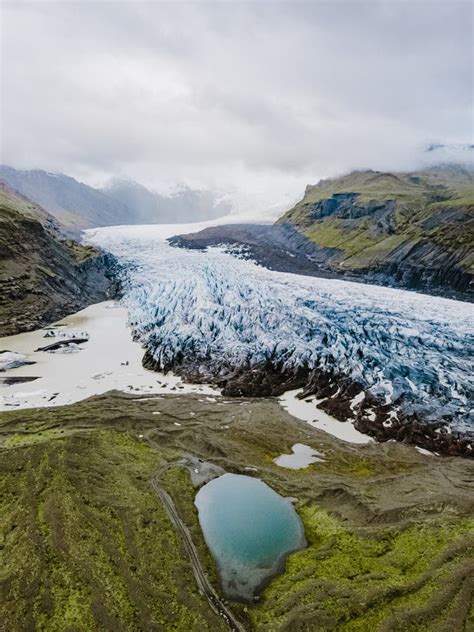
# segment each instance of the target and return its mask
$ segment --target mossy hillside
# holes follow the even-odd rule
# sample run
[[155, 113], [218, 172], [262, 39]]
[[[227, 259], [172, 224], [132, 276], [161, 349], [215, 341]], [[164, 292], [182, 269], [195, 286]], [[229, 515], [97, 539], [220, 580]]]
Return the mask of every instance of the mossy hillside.
[[398, 200], [402, 207], [411, 207], [417, 209], [422, 209], [431, 204], [448, 206], [452, 204], [459, 205], [470, 205], [474, 204], [473, 175], [471, 171], [458, 166], [446, 166], [407, 173], [387, 173], [368, 170], [364, 171], [357, 171], [332, 179], [321, 180], [318, 184], [307, 186], [303, 199], [285, 214], [279, 221], [304, 221], [307, 212], [309, 207], [336, 194], [352, 192], [357, 194], [359, 203], [366, 204], [372, 202], [385, 202], [391, 200]]
[[[460, 545], [454, 558], [449, 551], [452, 543], [463, 540], [473, 508], [472, 467], [466, 460], [424, 457], [411, 447], [395, 444], [355, 446], [343, 443], [290, 417], [274, 400], [207, 400], [194, 397], [139, 398], [110, 394], [66, 407], [5, 413], [0, 416], [0, 463], [4, 488], [2, 509], [4, 569], [1, 618], [11, 630], [143, 630], [222, 630], [222, 624], [197, 592], [194, 577], [177, 535], [149, 481], [157, 472], [189, 529], [211, 581], [218, 588], [216, 572], [200, 531], [189, 472], [178, 462], [190, 454], [234, 472], [258, 476], [284, 496], [293, 496], [305, 526], [310, 547], [288, 558], [285, 573], [270, 584], [258, 605], [231, 604], [249, 630], [321, 630], [380, 629], [389, 624], [397, 607], [431, 608], [432, 599], [438, 600], [437, 621], [454, 620], [451, 630], [462, 630], [468, 618], [457, 601], [466, 593], [465, 581], [451, 579], [460, 575], [469, 550]], [[303, 470], [287, 470], [276, 465], [272, 459], [300, 441], [324, 453], [326, 459]], [[386, 629], [424, 630], [427, 626], [410, 618], [409, 625]], [[423, 579], [433, 562], [439, 565], [432, 579]]]
[[0, 183], [0, 335], [4, 336], [30, 330], [51, 322], [76, 311], [95, 301], [102, 300], [108, 296], [111, 282], [107, 268], [109, 264], [104, 256], [91, 246], [84, 246], [66, 237], [59, 231], [57, 223], [45, 210]]
[[[379, 266], [389, 260], [396, 260], [398, 252], [407, 253], [421, 243], [432, 244], [449, 257], [450, 253], [454, 256], [456, 265], [467, 271], [473, 272], [474, 220], [474, 177], [472, 171], [454, 166], [446, 166], [413, 173], [383, 173], [370, 171], [356, 172], [331, 180], [323, 180], [315, 186], [308, 186], [302, 199], [278, 221], [295, 224], [318, 246], [336, 249], [330, 260], [333, 266], [356, 270]], [[355, 203], [359, 208], [367, 206], [366, 215], [342, 219], [336, 211], [320, 219], [312, 219], [312, 213], [315, 205], [330, 199], [336, 194], [356, 194]], [[377, 211], [370, 210], [378, 204]]]
[[[251, 613], [255, 628], [263, 630], [342, 630], [364, 632], [368, 630], [431, 630], [440, 629], [463, 630], [472, 604], [472, 583], [474, 544], [474, 519], [454, 520], [447, 518], [416, 524], [401, 530], [392, 528], [349, 530], [343, 522], [334, 518], [318, 506], [308, 505], [300, 509], [309, 544], [308, 548], [293, 555], [288, 560], [285, 574], [275, 579], [265, 592], [262, 604], [252, 609]], [[458, 604], [458, 613], [453, 612], [457, 601], [464, 601], [467, 587], [471, 591], [466, 602]], [[439, 590], [444, 584], [446, 591]]]
[[76, 434], [6, 451], [8, 455], [2, 453], [4, 541], [2, 619], [8, 630], [182, 630], [223, 629], [197, 591], [188, 563], [174, 529], [147, 482], [161, 461], [160, 456], [146, 444], [121, 432], [108, 429]]
[[[33, 235], [42, 232], [41, 227], [49, 238], [60, 243], [64, 249], [68, 251], [70, 256], [79, 263], [97, 254], [97, 250], [89, 245], [83, 245], [61, 233], [57, 220], [44, 209], [35, 203], [14, 191], [0, 181], [0, 225], [2, 229], [3, 237], [1, 242], [5, 247], [11, 239], [13, 233], [27, 232], [29, 228]], [[3, 260], [2, 265], [6, 266], [7, 262]]]
[[404, 174], [380, 173], [382, 172], [368, 171], [355, 171], [337, 178], [321, 180], [317, 185], [308, 185], [303, 199], [299, 202], [284, 216], [286, 219], [303, 220], [308, 207], [335, 194], [351, 192], [358, 194], [358, 198], [361, 203], [368, 203], [374, 201], [382, 202], [392, 199], [397, 199], [411, 202], [416, 201], [422, 202], [423, 196], [423, 185], [409, 180]]
[[23, 217], [29, 219], [44, 222], [46, 222], [48, 218], [46, 213], [31, 201], [16, 194], [11, 190], [0, 182], [0, 223], [15, 218], [19, 214]]

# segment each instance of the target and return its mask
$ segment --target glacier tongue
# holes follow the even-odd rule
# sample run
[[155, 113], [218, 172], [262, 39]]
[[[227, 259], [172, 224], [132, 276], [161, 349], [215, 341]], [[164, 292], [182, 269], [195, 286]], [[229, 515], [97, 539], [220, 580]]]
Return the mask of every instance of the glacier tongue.
[[204, 252], [183, 250], [169, 246], [164, 238], [184, 231], [182, 225], [173, 227], [153, 226], [133, 226], [109, 227], [87, 231], [87, 240], [113, 253], [121, 261], [124, 296], [134, 334], [162, 369], [177, 366], [187, 359], [214, 370], [266, 363], [285, 369], [305, 367], [336, 371], [364, 385], [369, 392], [389, 403], [401, 402], [406, 413], [416, 412], [429, 420], [449, 416], [457, 429], [472, 428], [470, 395], [474, 390], [471, 360], [474, 354], [473, 313], [471, 304], [406, 291], [357, 283], [273, 272], [214, 248]]

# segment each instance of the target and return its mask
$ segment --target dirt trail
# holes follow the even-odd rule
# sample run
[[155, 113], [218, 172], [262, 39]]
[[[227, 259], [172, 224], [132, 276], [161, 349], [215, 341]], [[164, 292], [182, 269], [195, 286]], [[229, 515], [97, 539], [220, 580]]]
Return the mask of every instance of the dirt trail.
[[222, 617], [229, 627], [234, 632], [245, 632], [245, 629], [216, 593], [208, 579], [202, 565], [188, 529], [181, 519], [169, 494], [161, 487], [159, 476], [169, 466], [165, 466], [162, 470], [149, 481], [153, 489], [162, 502], [168, 515], [182, 539], [183, 545], [190, 560], [195, 578], [200, 591], [207, 599], [212, 609], [218, 616]]

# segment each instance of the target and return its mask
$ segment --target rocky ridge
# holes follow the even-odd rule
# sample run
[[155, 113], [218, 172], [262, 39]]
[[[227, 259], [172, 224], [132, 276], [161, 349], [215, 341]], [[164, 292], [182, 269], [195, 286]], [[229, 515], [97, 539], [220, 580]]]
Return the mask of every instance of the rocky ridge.
[[456, 292], [472, 298], [474, 281], [474, 172], [472, 168], [459, 165], [443, 165], [416, 172], [402, 173], [386, 173], [375, 171], [357, 171], [339, 178], [320, 181], [316, 186], [308, 186], [302, 200], [279, 219], [279, 223], [290, 223], [310, 239], [318, 249], [331, 249], [324, 266], [333, 271], [361, 276], [364, 280], [382, 283], [391, 282], [402, 287], [447, 293]]
[[116, 263], [114, 257], [89, 246], [84, 246], [71, 239], [66, 238], [60, 231], [56, 221], [42, 208], [11, 190], [8, 186], [0, 184], [0, 337], [30, 330], [45, 325], [96, 302], [113, 296], [118, 291], [112, 274]]

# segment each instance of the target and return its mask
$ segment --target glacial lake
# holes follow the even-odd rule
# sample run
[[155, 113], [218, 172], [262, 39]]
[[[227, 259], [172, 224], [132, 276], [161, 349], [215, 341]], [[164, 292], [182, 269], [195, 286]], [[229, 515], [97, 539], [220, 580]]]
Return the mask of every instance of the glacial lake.
[[282, 571], [287, 554], [307, 546], [302, 522], [288, 499], [283, 498], [261, 480], [244, 475], [226, 474], [211, 481], [202, 487], [196, 496], [195, 503], [198, 508], [200, 524], [208, 547], [216, 562], [223, 591], [227, 598], [247, 601], [253, 599], [276, 573]]

